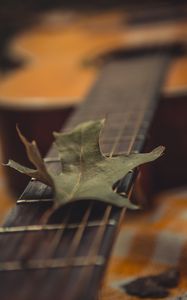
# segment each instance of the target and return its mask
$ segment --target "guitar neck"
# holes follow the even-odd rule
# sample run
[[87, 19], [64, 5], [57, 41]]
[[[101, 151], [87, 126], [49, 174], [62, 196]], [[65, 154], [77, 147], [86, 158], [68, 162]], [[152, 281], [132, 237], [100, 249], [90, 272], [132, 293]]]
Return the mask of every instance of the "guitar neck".
[[[53, 299], [74, 300], [85, 299], [90, 300], [95, 299], [116, 235], [120, 223], [124, 215], [125, 210], [88, 200], [87, 204], [80, 202], [68, 205], [50, 216], [47, 226], [45, 220], [46, 213], [52, 205], [52, 192], [50, 188], [36, 181], [31, 181], [5, 222], [4, 227], [0, 228], [1, 255], [0, 272], [1, 285], [0, 290], [1, 299], [32, 299], [49, 300]], [[68, 130], [79, 123], [88, 120], [106, 117], [107, 121], [101, 139], [101, 146], [104, 153], [111, 156], [121, 153], [139, 152], [143, 147], [150, 124], [158, 102], [160, 88], [166, 68], [172, 55], [167, 51], [143, 55], [124, 59], [116, 60], [105, 65], [95, 85], [83, 105], [79, 107], [67, 124], [64, 130]], [[58, 171], [60, 167], [56, 151], [53, 147], [49, 152], [46, 161], [51, 170]], [[126, 177], [120, 183], [122, 189], [128, 193], [132, 180]], [[11, 285], [11, 289], [6, 288]]]

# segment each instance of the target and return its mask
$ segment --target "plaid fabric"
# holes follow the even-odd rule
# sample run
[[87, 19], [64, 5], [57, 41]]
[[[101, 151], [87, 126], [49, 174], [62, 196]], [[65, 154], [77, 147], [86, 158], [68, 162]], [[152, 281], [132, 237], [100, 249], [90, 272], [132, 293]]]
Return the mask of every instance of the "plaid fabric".
[[118, 300], [138, 299], [137, 297], [129, 296], [120, 288], [120, 285], [137, 277], [148, 275], [158, 274], [172, 267], [178, 267], [181, 274], [180, 281], [178, 287], [170, 290], [170, 295], [167, 299], [171, 299], [173, 296], [182, 294], [187, 291], [187, 189], [163, 194], [156, 198], [154, 209], [151, 211], [135, 213], [130, 212], [127, 216], [121, 230], [116, 244], [113, 253], [106, 276], [105, 284], [102, 290], [100, 299], [105, 300], [113, 299]]

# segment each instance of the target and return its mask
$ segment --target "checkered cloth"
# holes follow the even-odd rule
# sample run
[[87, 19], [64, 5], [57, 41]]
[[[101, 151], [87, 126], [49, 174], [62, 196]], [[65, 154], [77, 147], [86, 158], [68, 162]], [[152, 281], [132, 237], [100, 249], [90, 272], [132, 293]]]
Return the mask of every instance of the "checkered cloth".
[[127, 216], [123, 225], [116, 243], [106, 276], [105, 284], [101, 293], [100, 299], [105, 300], [128, 300], [139, 299], [136, 297], [128, 296], [120, 286], [125, 283], [135, 279], [136, 277], [140, 277], [148, 275], [158, 274], [172, 267], [178, 267], [181, 274], [180, 281], [178, 287], [170, 290], [170, 296], [165, 299], [170, 299], [174, 296], [184, 294], [187, 290], [187, 189], [162, 194], [155, 199], [155, 206], [151, 211], [135, 213], [130, 212]]

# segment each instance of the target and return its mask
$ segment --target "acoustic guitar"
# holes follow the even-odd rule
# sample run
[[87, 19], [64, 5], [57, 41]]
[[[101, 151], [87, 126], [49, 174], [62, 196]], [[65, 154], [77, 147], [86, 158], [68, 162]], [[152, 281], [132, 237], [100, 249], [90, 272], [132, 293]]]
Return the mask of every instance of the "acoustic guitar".
[[[84, 299], [91, 300], [96, 298], [118, 229], [125, 213], [125, 209], [118, 209], [109, 205], [100, 204], [96, 201], [88, 201], [87, 205], [81, 203], [71, 204], [64, 209], [51, 214], [47, 223], [45, 219], [45, 212], [51, 208], [52, 202], [52, 192], [50, 188], [34, 180], [31, 181], [5, 222], [4, 226], [0, 228], [1, 253], [0, 274], [1, 283], [0, 290], [1, 299], [56, 299], [73, 300]], [[142, 151], [150, 125], [157, 107], [161, 87], [165, 72], [173, 54], [171, 47], [165, 49], [158, 49], [136, 53], [127, 58], [123, 56], [113, 59], [105, 64], [100, 75], [93, 88], [86, 98], [85, 102], [76, 110], [65, 126], [66, 131], [83, 121], [107, 116], [107, 123], [101, 141], [101, 146], [104, 153], [111, 156], [123, 152], [129, 153]], [[127, 177], [119, 181], [117, 188], [128, 194], [132, 191], [134, 173], [130, 173]], [[49, 152], [45, 162], [51, 169], [58, 170], [60, 166], [56, 151], [52, 148]], [[11, 285], [11, 289], [6, 288]]]

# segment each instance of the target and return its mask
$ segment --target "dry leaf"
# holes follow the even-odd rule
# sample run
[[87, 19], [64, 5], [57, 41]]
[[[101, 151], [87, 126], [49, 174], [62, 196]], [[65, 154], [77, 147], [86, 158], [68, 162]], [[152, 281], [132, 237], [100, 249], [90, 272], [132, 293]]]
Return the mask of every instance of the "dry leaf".
[[98, 121], [91, 121], [80, 124], [73, 131], [66, 133], [55, 133], [55, 143], [57, 147], [62, 167], [62, 171], [60, 174], [56, 174], [49, 172], [46, 167], [35, 142], [29, 143], [19, 131], [20, 137], [26, 148], [29, 159], [35, 165], [36, 170], [26, 168], [18, 164], [13, 161], [9, 161], [8, 166], [37, 179], [53, 187], [55, 192], [54, 200], [57, 207], [76, 199], [96, 199], [102, 201], [121, 207], [136, 208], [123, 193], [119, 194], [111, 188], [115, 182], [125, 176], [130, 171], [140, 165], [154, 160], [161, 156], [164, 150], [163, 146], [158, 147], [149, 153], [139, 154], [122, 155], [109, 158], [103, 155], [100, 148], [99, 141], [100, 132], [104, 124], [104, 120], [100, 120]]

